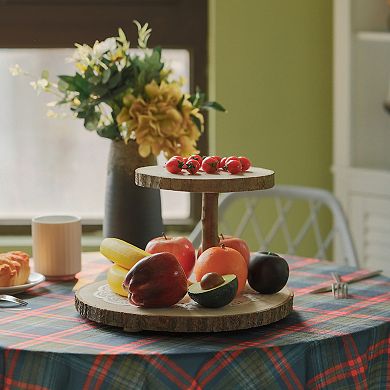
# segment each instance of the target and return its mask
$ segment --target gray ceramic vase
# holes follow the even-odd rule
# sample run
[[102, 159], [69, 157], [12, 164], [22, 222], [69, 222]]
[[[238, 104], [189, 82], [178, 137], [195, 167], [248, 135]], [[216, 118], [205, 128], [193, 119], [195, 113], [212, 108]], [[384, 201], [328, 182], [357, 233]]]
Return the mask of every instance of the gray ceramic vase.
[[142, 158], [138, 153], [138, 146], [133, 140], [126, 144], [122, 141], [112, 141], [110, 148], [106, 185], [105, 204], [105, 213], [103, 225], [103, 233], [104, 237], [111, 237], [118, 238], [144, 249], [149, 240], [162, 234], [163, 230], [163, 226], [161, 212], [160, 190], [138, 187], [135, 183], [135, 169], [143, 166], [156, 165], [156, 157], [151, 155], [146, 158]]

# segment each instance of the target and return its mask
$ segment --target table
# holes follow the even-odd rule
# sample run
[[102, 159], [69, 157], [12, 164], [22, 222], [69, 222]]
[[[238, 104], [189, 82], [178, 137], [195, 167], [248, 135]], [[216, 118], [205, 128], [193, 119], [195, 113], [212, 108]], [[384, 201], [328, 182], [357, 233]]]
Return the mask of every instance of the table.
[[[288, 257], [291, 271], [289, 286], [295, 291], [294, 312], [282, 321], [266, 326], [245, 331], [211, 334], [176, 334], [145, 332], [138, 334], [125, 333], [115, 328], [99, 325], [80, 318], [74, 307], [73, 282], [45, 282], [19, 296], [28, 301], [32, 310], [20, 311], [7, 311], [0, 308], [0, 389], [72, 389], [240, 389], [385, 389], [390, 382], [390, 279], [380, 276], [350, 285], [350, 300], [334, 300], [331, 293], [310, 294], [310, 290], [327, 281], [332, 270], [345, 274], [357, 273], [352, 267], [341, 267], [315, 259]], [[90, 281], [103, 278], [110, 263], [97, 253], [83, 254], [83, 271], [79, 276]]]

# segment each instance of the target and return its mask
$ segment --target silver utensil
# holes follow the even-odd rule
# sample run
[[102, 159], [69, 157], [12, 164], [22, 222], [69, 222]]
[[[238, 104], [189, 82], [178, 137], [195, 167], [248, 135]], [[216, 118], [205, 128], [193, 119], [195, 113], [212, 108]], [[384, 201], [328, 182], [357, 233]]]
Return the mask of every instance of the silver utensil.
[[331, 274], [335, 282], [336, 283], [332, 283], [332, 292], [335, 299], [344, 299], [348, 297], [348, 287], [347, 283], [341, 281], [341, 278], [339, 274], [335, 272], [332, 272]]
[[[370, 272], [360, 275], [359, 275], [348, 280], [348, 284], [354, 283], [359, 281], [367, 279], [380, 275], [383, 271], [381, 270], [378, 270]], [[311, 293], [320, 293], [332, 291], [332, 287], [331, 286], [328, 286], [324, 287], [320, 287], [309, 292]]]
[[16, 297], [10, 295], [6, 295], [4, 294], [5, 295], [0, 295], [0, 301], [4, 301], [9, 302], [22, 306], [25, 306], [29, 303]]

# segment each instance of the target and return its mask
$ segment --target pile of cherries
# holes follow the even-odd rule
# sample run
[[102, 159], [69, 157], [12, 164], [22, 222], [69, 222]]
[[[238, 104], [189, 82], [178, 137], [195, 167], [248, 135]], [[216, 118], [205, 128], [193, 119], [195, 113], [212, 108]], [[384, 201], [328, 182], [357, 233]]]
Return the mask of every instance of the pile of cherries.
[[200, 170], [201, 170], [209, 174], [214, 174], [221, 170], [228, 172], [231, 174], [237, 174], [248, 170], [252, 166], [250, 161], [247, 157], [239, 156], [241, 157], [231, 156], [227, 157], [213, 156], [206, 156], [202, 158], [200, 155], [191, 155], [190, 157], [186, 158], [179, 156], [174, 156], [168, 160], [165, 166], [167, 171], [174, 174], [178, 174], [185, 170], [190, 174], [194, 174]]

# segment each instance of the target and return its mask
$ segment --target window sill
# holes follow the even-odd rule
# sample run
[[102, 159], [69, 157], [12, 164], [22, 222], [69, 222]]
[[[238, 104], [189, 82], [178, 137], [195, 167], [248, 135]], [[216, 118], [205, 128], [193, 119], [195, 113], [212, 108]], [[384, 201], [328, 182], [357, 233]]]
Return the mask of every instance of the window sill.
[[[25, 235], [12, 235], [8, 236], [4, 236], [0, 237], [0, 253], [5, 251], [23, 249], [27, 251], [31, 252], [32, 242], [32, 237]], [[98, 251], [102, 240], [102, 236], [96, 236], [82, 235], [82, 245], [83, 251]]]

